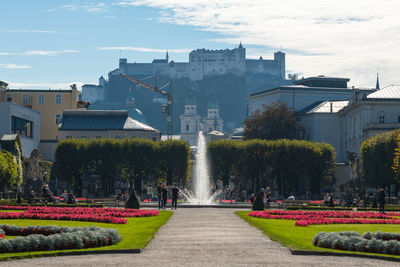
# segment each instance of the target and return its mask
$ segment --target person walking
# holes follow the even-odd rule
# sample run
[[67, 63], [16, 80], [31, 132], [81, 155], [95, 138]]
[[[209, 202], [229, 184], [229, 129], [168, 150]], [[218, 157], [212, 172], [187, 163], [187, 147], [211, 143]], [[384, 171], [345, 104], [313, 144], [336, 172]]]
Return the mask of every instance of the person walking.
[[175, 183], [172, 189], [172, 205], [171, 209], [175, 209], [176, 211], [177, 207], [177, 202], [179, 193], [179, 189], [178, 189], [176, 184]]
[[166, 205], [168, 197], [168, 193], [166, 184], [164, 184], [162, 190], [162, 202], [163, 206], [161, 207], [165, 209], [166, 207]]
[[380, 213], [384, 213], [385, 198], [386, 194], [385, 196], [385, 191], [382, 187], [379, 191], [378, 199], [379, 205], [379, 207]]
[[163, 203], [162, 194], [163, 184], [160, 182], [157, 188], [157, 197], [159, 209], [161, 209], [163, 207]]

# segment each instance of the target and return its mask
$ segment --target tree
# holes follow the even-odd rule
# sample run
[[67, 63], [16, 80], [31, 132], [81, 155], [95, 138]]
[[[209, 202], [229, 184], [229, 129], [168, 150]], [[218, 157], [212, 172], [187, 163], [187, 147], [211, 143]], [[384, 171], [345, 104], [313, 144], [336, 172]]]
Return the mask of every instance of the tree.
[[397, 163], [394, 159], [397, 145], [396, 140], [400, 132], [400, 130], [396, 130], [390, 132], [384, 133], [368, 139], [363, 142], [361, 147], [362, 167], [365, 181], [368, 185], [378, 187], [390, 187], [391, 184], [399, 183], [395, 178], [395, 170], [391, 168]]
[[268, 106], [264, 105], [262, 111], [256, 110], [252, 115], [245, 119], [244, 124], [244, 139], [280, 139], [284, 138], [291, 139], [295, 139], [299, 137], [300, 127], [298, 123], [298, 117], [296, 113], [286, 106], [285, 102], [279, 102]]
[[214, 183], [218, 179], [222, 180], [224, 186], [229, 185], [229, 179], [234, 167], [235, 158], [239, 156], [237, 153], [239, 149], [238, 148], [240, 142], [229, 140], [221, 140], [212, 142], [207, 146], [207, 150], [209, 161], [212, 162], [211, 167], [211, 174], [214, 179]]
[[188, 180], [190, 172], [190, 149], [189, 145], [185, 142], [180, 140], [168, 140], [166, 141], [162, 141], [158, 143], [157, 156], [158, 154], [158, 175], [162, 178], [166, 180], [167, 184], [178, 183], [184, 183]]
[[15, 185], [17, 185], [19, 180], [18, 177], [17, 159], [9, 152], [5, 150], [1, 150], [0, 153], [0, 185], [2, 189], [6, 184], [9, 187]]
[[140, 194], [142, 190], [142, 181], [146, 182], [154, 170], [153, 169], [156, 164], [156, 142], [145, 139], [130, 139], [123, 139], [121, 142], [121, 150], [123, 157], [121, 160], [121, 168], [120, 168], [122, 177], [125, 181], [130, 183], [130, 189], [135, 188], [136, 192]]

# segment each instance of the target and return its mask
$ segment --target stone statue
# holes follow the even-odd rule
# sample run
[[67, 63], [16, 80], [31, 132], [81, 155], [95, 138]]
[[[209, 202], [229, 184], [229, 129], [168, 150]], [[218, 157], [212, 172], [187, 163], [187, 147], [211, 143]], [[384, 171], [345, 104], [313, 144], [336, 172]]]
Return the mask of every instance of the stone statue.
[[43, 178], [43, 169], [42, 171], [39, 164], [42, 159], [40, 152], [38, 148], [37, 148], [32, 151], [29, 159], [25, 168], [25, 175], [24, 180], [29, 179], [38, 179], [42, 180]]
[[349, 162], [349, 166], [351, 170], [351, 180], [355, 180], [359, 178], [360, 176], [360, 163], [356, 152], [352, 152], [346, 151], [347, 158]]

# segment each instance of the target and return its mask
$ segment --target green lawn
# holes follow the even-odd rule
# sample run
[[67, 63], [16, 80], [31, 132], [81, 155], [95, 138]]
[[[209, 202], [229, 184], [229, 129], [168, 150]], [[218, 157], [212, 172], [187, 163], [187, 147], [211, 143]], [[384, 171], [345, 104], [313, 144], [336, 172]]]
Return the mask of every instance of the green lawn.
[[[362, 233], [369, 231], [374, 232], [378, 231], [385, 232], [400, 232], [400, 225], [384, 225], [372, 224], [368, 225], [364, 224], [346, 224], [324, 225], [312, 225], [305, 227], [295, 226], [295, 220], [262, 219], [248, 216], [249, 211], [240, 211], [235, 213], [241, 218], [248, 222], [251, 225], [259, 229], [273, 240], [280, 242], [283, 245], [295, 250], [320, 251], [338, 252], [342, 253], [363, 254], [386, 256], [382, 254], [367, 253], [321, 248], [312, 245], [312, 241], [315, 235], [321, 231], [326, 232], [355, 231]], [[400, 256], [396, 256], [388, 255], [388, 257], [393, 257], [400, 258]]]
[[23, 258], [52, 254], [56, 255], [63, 252], [77, 251], [106, 250], [140, 249], [144, 248], [153, 237], [160, 227], [166, 223], [173, 214], [171, 211], [160, 211], [160, 216], [132, 218], [127, 218], [128, 222], [127, 224], [114, 224], [90, 222], [71, 221], [53, 220], [35, 220], [19, 219], [15, 220], [9, 219], [4, 219], [0, 220], [0, 224], [5, 224], [22, 226], [35, 225], [50, 225], [74, 227], [95, 226], [106, 228], [113, 228], [118, 230], [123, 239], [121, 242], [115, 245], [95, 248], [85, 249], [50, 251], [22, 252], [24, 253], [8, 253], [0, 254], [0, 260], [5, 260], [15, 258]]

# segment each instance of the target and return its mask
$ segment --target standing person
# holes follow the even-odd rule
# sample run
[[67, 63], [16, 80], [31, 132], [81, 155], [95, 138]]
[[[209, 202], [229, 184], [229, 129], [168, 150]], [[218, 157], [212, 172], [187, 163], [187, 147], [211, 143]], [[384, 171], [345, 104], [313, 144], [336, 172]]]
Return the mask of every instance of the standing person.
[[379, 204], [380, 213], [384, 213], [385, 197], [385, 191], [383, 188], [379, 190], [378, 200]]
[[166, 205], [168, 197], [168, 193], [166, 184], [164, 184], [162, 190], [162, 202], [163, 206], [162, 206], [165, 210], [166, 206]]
[[159, 209], [161, 209], [163, 207], [162, 198], [162, 183], [160, 182], [157, 188], [157, 197]]
[[179, 193], [179, 189], [178, 189], [176, 184], [175, 183], [172, 189], [172, 205], [171, 209], [175, 209], [176, 211], [177, 207], [177, 202]]
[[146, 194], [146, 198], [150, 203], [152, 196], [152, 185], [150, 184], [148, 184]]

